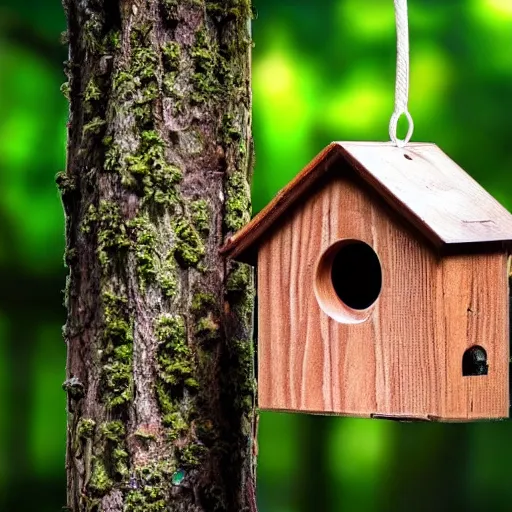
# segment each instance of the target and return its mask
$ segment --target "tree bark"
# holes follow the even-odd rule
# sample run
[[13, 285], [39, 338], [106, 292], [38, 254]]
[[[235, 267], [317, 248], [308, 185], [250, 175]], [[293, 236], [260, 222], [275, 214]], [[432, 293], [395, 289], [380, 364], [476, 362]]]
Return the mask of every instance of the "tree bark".
[[250, 0], [64, 0], [68, 23], [69, 59], [65, 66], [69, 81], [62, 88], [71, 101], [66, 171], [57, 177], [66, 216], [66, 263], [69, 269], [66, 297], [68, 316], [64, 334], [68, 349], [67, 370], [68, 417], [67, 444], [68, 509], [74, 512], [233, 511], [254, 510], [254, 485], [255, 385], [252, 336], [253, 278], [250, 267], [224, 261], [217, 252], [224, 239], [250, 219], [250, 177], [252, 160], [250, 72]]

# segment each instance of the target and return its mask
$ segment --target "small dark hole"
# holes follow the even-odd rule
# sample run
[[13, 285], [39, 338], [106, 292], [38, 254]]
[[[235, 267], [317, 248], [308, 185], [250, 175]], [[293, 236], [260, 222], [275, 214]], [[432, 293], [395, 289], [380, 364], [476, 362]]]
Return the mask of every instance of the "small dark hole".
[[331, 277], [334, 289], [339, 298], [350, 308], [361, 310], [368, 308], [376, 301], [380, 293], [382, 285], [382, 275], [381, 266], [377, 254], [369, 245], [363, 242], [353, 242], [341, 247], [335, 256], [332, 264]]
[[409, 160], [413, 160], [413, 158], [407, 154], [404, 154], [404, 157]]
[[463, 376], [476, 376], [487, 375], [488, 373], [487, 355], [485, 349], [479, 346], [474, 346], [465, 351], [463, 357], [462, 366], [462, 370]]

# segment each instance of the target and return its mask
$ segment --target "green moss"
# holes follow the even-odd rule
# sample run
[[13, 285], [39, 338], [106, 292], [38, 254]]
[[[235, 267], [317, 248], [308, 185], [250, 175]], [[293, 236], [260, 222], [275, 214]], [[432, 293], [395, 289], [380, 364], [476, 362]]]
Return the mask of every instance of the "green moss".
[[164, 65], [168, 71], [176, 71], [179, 69], [181, 57], [181, 49], [180, 44], [174, 41], [172, 41], [162, 46], [162, 51], [164, 58]]
[[204, 235], [208, 234], [210, 225], [210, 212], [207, 200], [200, 199], [190, 203], [190, 207], [191, 217], [192, 222], [198, 231]]
[[195, 368], [191, 351], [187, 344], [185, 325], [182, 316], [162, 315], [155, 324], [155, 336], [159, 343], [158, 355], [159, 375], [163, 382], [170, 386], [182, 386], [188, 381], [192, 385]]
[[[107, 171], [119, 172], [121, 169], [121, 164], [120, 166], [122, 152], [120, 146], [112, 142], [111, 139], [105, 138], [104, 140], [104, 144], [106, 147], [105, 157], [104, 164], [104, 169]], [[107, 139], [107, 143], [105, 143], [105, 139]]]
[[174, 316], [168, 315], [162, 315], [155, 324], [155, 336], [160, 343], [168, 344], [170, 348], [186, 346], [186, 337], [185, 324], [183, 318], [178, 315]]
[[176, 236], [175, 257], [179, 264], [185, 268], [193, 266], [197, 266], [200, 261], [203, 257], [205, 253], [205, 247], [196, 229], [186, 220], [180, 220], [177, 224], [175, 230]]
[[118, 296], [111, 292], [105, 291], [102, 297], [104, 308], [105, 327], [104, 332], [104, 338], [110, 346], [121, 346], [127, 344], [131, 344], [133, 340], [132, 328], [127, 311], [128, 303], [127, 298]]
[[113, 484], [108, 474], [104, 463], [98, 458], [94, 458], [92, 462], [92, 469], [88, 487], [93, 494], [99, 496], [103, 496], [112, 488]]
[[102, 435], [108, 442], [110, 450], [110, 455], [112, 462], [112, 467], [115, 475], [122, 478], [128, 475], [128, 454], [125, 448], [125, 428], [122, 422], [116, 419], [115, 421], [107, 422], [101, 425], [100, 431]]
[[65, 172], [58, 172], [55, 179], [58, 188], [62, 196], [70, 194], [76, 190], [76, 185], [74, 180]]
[[178, 282], [177, 271], [175, 261], [172, 252], [165, 259], [162, 263], [158, 273], [157, 279], [164, 297], [170, 298], [175, 296], [177, 291], [178, 286]]
[[161, 411], [163, 415], [162, 419], [162, 423], [167, 429], [167, 436], [168, 440], [173, 441], [182, 437], [188, 432], [189, 426], [179, 409], [178, 404], [173, 402], [163, 384], [159, 383], [156, 387], [157, 398]]
[[64, 256], [64, 260], [65, 266], [69, 267], [78, 261], [78, 253], [76, 248], [72, 248], [66, 247]]
[[128, 363], [125, 363], [115, 360], [103, 366], [104, 377], [104, 381], [107, 391], [104, 397], [106, 404], [110, 409], [124, 404], [132, 399], [132, 365]]
[[[130, 70], [123, 69], [119, 69], [115, 74], [113, 78], [113, 90], [116, 95], [122, 100], [130, 99], [137, 88], [137, 83], [135, 79]], [[139, 85], [141, 80], [138, 80]]]
[[67, 30], [63, 31], [62, 31], [60, 35], [59, 41], [61, 45], [66, 46], [69, 44], [69, 31]]
[[232, 231], [236, 231], [242, 228], [250, 219], [250, 192], [246, 177], [243, 172], [237, 171], [228, 177], [226, 185], [226, 205], [225, 224], [228, 230]]
[[158, 370], [158, 381], [155, 388], [157, 400], [163, 415], [163, 424], [167, 429], [167, 435], [170, 440], [174, 440], [183, 436], [190, 428], [178, 403], [172, 399], [173, 390], [186, 387], [190, 389], [197, 388], [197, 382], [195, 378], [195, 365], [192, 353], [187, 344], [185, 324], [181, 316], [162, 315], [158, 320], [155, 326], [155, 336], [159, 343], [157, 354]]
[[91, 102], [95, 102], [101, 100], [102, 96], [102, 93], [96, 82], [94, 77], [89, 80], [86, 89], [84, 93], [84, 101], [88, 104]]
[[215, 320], [212, 314], [207, 314], [209, 315], [203, 317], [198, 320], [196, 327], [196, 336], [203, 341], [212, 340], [218, 338], [219, 334], [219, 325]]
[[177, 101], [182, 99], [182, 95], [178, 93], [175, 88], [176, 80], [176, 73], [172, 72], [164, 73], [163, 82], [163, 90], [166, 95], [176, 100], [175, 105], [175, 109]]
[[90, 205], [87, 213], [85, 216], [81, 229], [83, 233], [91, 233], [94, 225], [96, 226], [98, 241], [98, 247], [97, 252], [100, 263], [103, 268], [107, 267], [112, 257], [117, 257], [123, 254], [123, 250], [131, 244], [126, 232], [126, 227], [121, 215], [120, 210], [118, 205], [112, 202], [106, 201], [100, 201], [99, 209], [95, 209], [94, 205]]
[[103, 387], [104, 391], [103, 398], [108, 408], [114, 408], [131, 400], [133, 392], [133, 330], [127, 308], [127, 300], [105, 291], [103, 297], [105, 324], [103, 335], [104, 345]]
[[86, 20], [83, 26], [84, 41], [86, 48], [89, 52], [93, 53], [97, 52], [101, 50], [101, 44], [103, 25], [103, 20], [101, 16], [97, 13], [93, 11], [89, 11], [89, 19]]
[[191, 99], [198, 104], [206, 102], [215, 94], [219, 91], [219, 83], [216, 74], [218, 50], [211, 41], [209, 41], [206, 29], [202, 28], [196, 32], [196, 39], [191, 52], [194, 63], [195, 72], [192, 79], [194, 90]]
[[177, 406], [173, 402], [166, 388], [164, 383], [160, 380], [158, 380], [155, 385], [155, 392], [158, 404], [159, 404], [160, 410], [164, 415], [171, 413], [175, 411]]
[[204, 445], [194, 442], [192, 442], [181, 449], [179, 453], [179, 460], [182, 466], [186, 468], [193, 468], [199, 466], [201, 462], [207, 451], [206, 447]]
[[134, 251], [140, 288], [143, 292], [146, 288], [147, 284], [154, 281], [157, 273], [156, 262], [156, 252], [157, 234], [154, 225], [151, 223], [147, 214], [137, 216], [128, 223], [128, 227], [132, 229], [136, 238]]
[[163, 141], [157, 132], [153, 130], [146, 130], [141, 133], [141, 141], [139, 149], [136, 154], [127, 156], [125, 160], [131, 179], [125, 180], [125, 185], [131, 184], [135, 183], [138, 188], [142, 189], [145, 200], [151, 200], [157, 204], [170, 206], [176, 204], [178, 196], [177, 187], [182, 178], [182, 173], [177, 167], [167, 163], [165, 155], [165, 146]]
[[191, 311], [198, 315], [204, 315], [213, 309], [216, 305], [217, 301], [214, 295], [209, 293], [200, 293], [202, 292], [194, 294], [191, 305]]
[[231, 344], [231, 349], [233, 360], [233, 368], [236, 368], [236, 372], [232, 376], [232, 382], [235, 387], [234, 391], [239, 408], [245, 413], [251, 413], [253, 409], [256, 386], [253, 376], [254, 372], [254, 347], [251, 340], [234, 340]]
[[249, 0], [239, 0], [223, 1], [219, 2], [218, 0], [206, 0], [206, 10], [211, 14], [226, 17], [240, 19], [247, 19], [252, 17], [251, 5]]
[[148, 442], [152, 441], [156, 441], [157, 439], [156, 435], [148, 432], [143, 429], [138, 429], [134, 434], [134, 436], [138, 438], [139, 440]]
[[70, 84], [68, 80], [61, 85], [60, 90], [64, 96], [69, 102], [70, 99]]
[[112, 451], [113, 470], [115, 474], [124, 479], [129, 474], [128, 465], [128, 459], [129, 455], [122, 445], [115, 447]]
[[134, 480], [134, 486], [136, 490], [129, 491], [126, 497], [124, 507], [124, 512], [158, 512], [168, 510], [169, 482], [175, 470], [173, 466], [167, 462], [162, 461], [141, 468], [137, 468]]
[[101, 434], [108, 440], [113, 441], [117, 443], [124, 439], [125, 433], [125, 428], [122, 422], [118, 420], [107, 422], [101, 425], [100, 430]]
[[231, 114], [225, 114], [223, 117], [222, 134], [224, 142], [228, 144], [241, 140], [242, 134], [240, 130], [236, 125], [234, 116]]
[[174, 25], [178, 20], [178, 0], [161, 0], [161, 5], [165, 20], [169, 23]]
[[106, 121], [97, 116], [93, 118], [90, 122], [86, 123], [83, 128], [83, 136], [90, 135], [100, 135], [102, 131], [106, 124]]
[[112, 30], [107, 35], [106, 44], [109, 48], [113, 50], [122, 48], [121, 47], [121, 34], [119, 30]]
[[227, 280], [226, 287], [227, 291], [232, 292], [245, 292], [252, 283], [252, 269], [249, 265], [237, 262], [234, 262], [232, 268], [230, 272]]
[[81, 418], [77, 426], [77, 436], [82, 439], [93, 438], [94, 432], [96, 426], [96, 422], [89, 418]]
[[156, 78], [156, 69], [158, 62], [158, 57], [155, 51], [151, 46], [149, 36], [152, 26], [148, 24], [146, 25], [139, 25], [132, 29], [131, 36], [132, 53], [131, 68], [131, 74], [143, 80], [154, 79]]

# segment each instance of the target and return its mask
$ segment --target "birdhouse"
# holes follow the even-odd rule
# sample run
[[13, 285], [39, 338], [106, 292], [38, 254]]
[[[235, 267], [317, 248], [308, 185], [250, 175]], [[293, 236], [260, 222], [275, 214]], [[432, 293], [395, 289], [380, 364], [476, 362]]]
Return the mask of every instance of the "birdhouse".
[[408, 420], [461, 421], [509, 417], [509, 314], [508, 259], [512, 230], [512, 215], [434, 144], [410, 144], [401, 149], [389, 143], [333, 142], [287, 185], [264, 210], [228, 241], [221, 251], [229, 257], [257, 266], [258, 365], [258, 392], [260, 409]]

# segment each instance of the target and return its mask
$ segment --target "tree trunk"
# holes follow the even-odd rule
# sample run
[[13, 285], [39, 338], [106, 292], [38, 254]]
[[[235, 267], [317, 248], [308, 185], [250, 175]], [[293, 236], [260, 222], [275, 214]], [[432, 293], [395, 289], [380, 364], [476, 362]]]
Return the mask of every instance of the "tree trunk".
[[250, 201], [249, 180], [252, 162], [250, 75], [250, 0], [65, 0], [70, 51], [66, 69], [69, 80], [62, 88], [70, 100], [67, 171], [58, 176], [66, 217], [68, 281], [66, 295], [68, 317], [64, 332], [68, 350], [66, 389], [69, 409], [67, 448], [68, 509], [74, 512], [233, 511], [254, 510], [254, 454], [255, 394], [252, 335], [253, 279], [251, 268], [224, 261], [217, 252], [224, 239], [249, 219]]

